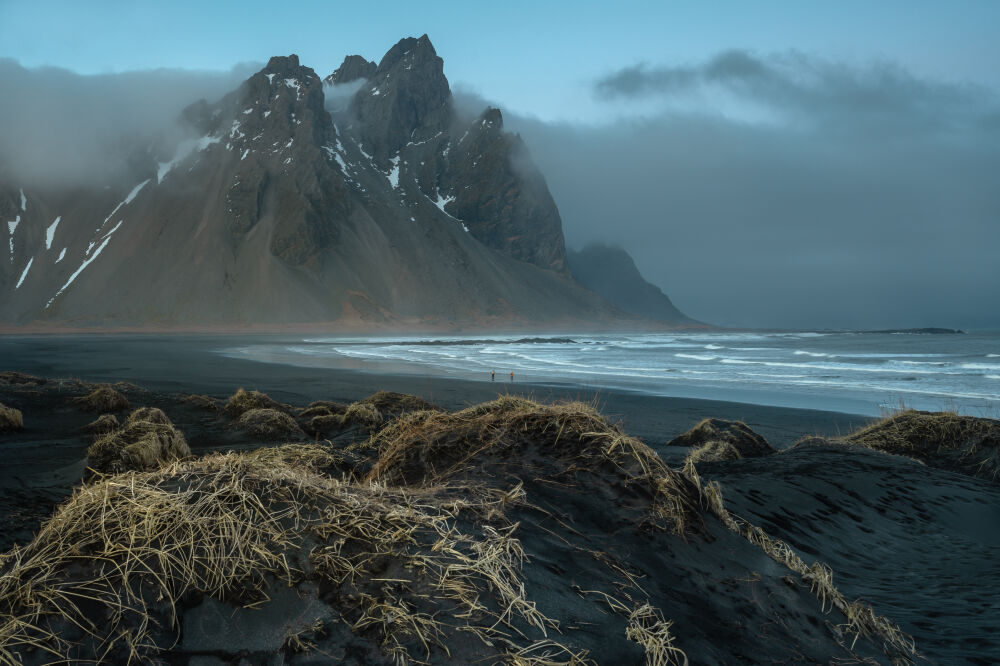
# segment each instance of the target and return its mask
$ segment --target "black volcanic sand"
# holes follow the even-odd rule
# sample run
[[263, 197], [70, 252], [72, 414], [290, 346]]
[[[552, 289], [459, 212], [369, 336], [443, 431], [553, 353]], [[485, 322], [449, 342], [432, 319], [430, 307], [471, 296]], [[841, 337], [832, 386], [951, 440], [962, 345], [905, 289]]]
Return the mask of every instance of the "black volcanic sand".
[[[804, 446], [771, 457], [698, 465], [703, 480], [719, 481], [729, 510], [790, 544], [806, 562], [825, 561], [835, 570], [834, 582], [849, 600], [861, 597], [913, 636], [929, 663], [994, 663], [1000, 659], [1000, 636], [995, 628], [1000, 612], [997, 526], [1000, 522], [1000, 488], [988, 482], [924, 466], [909, 460], [852, 447]], [[624, 517], [633, 501], [613, 487], [561, 492], [558, 485], [535, 480], [527, 489], [534, 505], [550, 511], [547, 516], [522, 507], [511, 511], [532, 564], [524, 567], [525, 584], [537, 593], [542, 610], [571, 609], [577, 619], [561, 629], [600, 663], [643, 663], [642, 650], [626, 653], [625, 643], [606, 640], [607, 629], [623, 635], [626, 619], [607, 609], [595, 615], [589, 596], [565, 593], [567, 580], [586, 589], [600, 580], [614, 586], [595, 569], [593, 551], [610, 553], [640, 580], [644, 591], [675, 624], [671, 633], [693, 663], [812, 662], [842, 658], [818, 627], [842, 624], [844, 617], [821, 607], [806, 583], [715, 523], [702, 536], [679, 540], [663, 531], [635, 530]], [[0, 435], [0, 551], [29, 540], [40, 524], [82, 479], [89, 436], [79, 430], [100, 414], [83, 410], [73, 399], [89, 392], [88, 382], [132, 382], [136, 387], [120, 386], [134, 407], [159, 406], [185, 435], [195, 455], [227, 449], [246, 450], [267, 445], [230, 428], [220, 414], [181, 400], [184, 394], [207, 394], [222, 401], [240, 387], [264, 391], [279, 401], [301, 407], [314, 400], [356, 401], [380, 389], [411, 393], [454, 411], [512, 390], [508, 384], [290, 367], [224, 358], [209, 350], [239, 344], [231, 338], [95, 337], [0, 338], [0, 369], [64, 379], [39, 386], [0, 386], [0, 402], [24, 412], [25, 431]], [[780, 450], [805, 435], [841, 436], [866, 422], [864, 416], [583, 390], [567, 387], [514, 385], [514, 389], [546, 402], [567, 397], [597, 404], [603, 414], [652, 446], [669, 465], [679, 466], [688, 449], [663, 445], [707, 416], [743, 420]], [[188, 653], [215, 664], [221, 656], [199, 642], [200, 631], [186, 625]], [[368, 437], [365, 431], [349, 430], [333, 441], [335, 446]], [[870, 644], [858, 653], [888, 663]], [[254, 661], [263, 657], [248, 647], [236, 652]], [[368, 663], [360, 653], [342, 657], [346, 663]], [[207, 600], [194, 617], [212, 613]], [[275, 608], [293, 601], [275, 596]], [[726, 648], [705, 648], [720, 640]], [[770, 640], [787, 642], [779, 650]]]

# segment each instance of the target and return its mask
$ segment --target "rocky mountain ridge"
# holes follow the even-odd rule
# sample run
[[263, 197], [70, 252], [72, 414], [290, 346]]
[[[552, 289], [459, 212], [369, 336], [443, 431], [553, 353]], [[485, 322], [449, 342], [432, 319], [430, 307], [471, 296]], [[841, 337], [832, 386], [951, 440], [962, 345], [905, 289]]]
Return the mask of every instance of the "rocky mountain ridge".
[[[573, 280], [567, 268], [561, 221], [555, 203], [520, 139], [504, 132], [501, 111], [490, 108], [472, 121], [456, 117], [442, 61], [426, 36], [401, 40], [376, 64], [352, 55], [324, 81], [294, 55], [275, 58], [218, 102], [196, 101], [182, 113], [187, 137], [171, 146], [154, 145], [137, 151], [131, 181], [123, 186], [25, 191], [9, 174], [0, 173], [0, 216], [6, 223], [8, 258], [0, 263], [0, 322], [135, 326], [253, 325], [328, 322], [371, 327], [426, 326], [483, 326], [621, 321], [624, 313]], [[330, 108], [325, 91], [361, 83], [345, 108]]]

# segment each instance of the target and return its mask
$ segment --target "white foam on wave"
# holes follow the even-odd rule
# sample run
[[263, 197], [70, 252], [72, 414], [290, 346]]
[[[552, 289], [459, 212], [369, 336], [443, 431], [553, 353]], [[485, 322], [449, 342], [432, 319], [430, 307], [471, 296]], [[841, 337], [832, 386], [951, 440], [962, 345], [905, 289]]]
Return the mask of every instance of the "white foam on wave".
[[964, 369], [994, 371], [1000, 371], [1000, 364], [986, 363], [964, 363], [959, 366]]
[[986, 355], [987, 358], [1000, 358], [1000, 354], [995, 354], [991, 353]]
[[704, 361], [710, 361], [715, 360], [719, 357], [711, 355], [687, 354], [681, 353], [677, 353], [673, 355], [679, 358], [683, 358]]
[[814, 357], [828, 357], [833, 355], [825, 353], [819, 352], [813, 352], [801, 350], [794, 351], [794, 355]]
[[720, 345], [710, 344], [704, 346], [705, 349], [710, 350], [718, 350], [723, 349], [726, 347]]

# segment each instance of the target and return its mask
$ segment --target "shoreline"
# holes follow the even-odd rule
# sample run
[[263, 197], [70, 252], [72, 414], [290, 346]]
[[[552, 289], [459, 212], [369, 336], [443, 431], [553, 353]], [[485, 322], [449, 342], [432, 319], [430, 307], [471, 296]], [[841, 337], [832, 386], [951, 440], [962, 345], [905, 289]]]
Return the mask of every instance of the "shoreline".
[[[242, 359], [218, 353], [217, 336], [125, 336], [110, 334], [98, 337], [67, 337], [64, 344], [56, 337], [0, 337], [0, 370], [13, 370], [43, 377], [73, 377], [93, 382], [128, 381], [152, 392], [205, 393], [222, 399], [241, 387], [263, 391], [285, 402], [304, 405], [315, 400], [355, 401], [380, 390], [412, 394], [450, 409], [458, 409], [495, 398], [498, 394], [515, 393], [546, 401], [575, 400], [595, 404], [612, 421], [622, 421], [625, 431], [654, 445], [664, 444], [705, 418], [742, 420], [769, 439], [777, 448], [784, 448], [805, 435], [838, 435], [871, 421], [873, 416], [842, 411], [763, 405], [746, 402], [688, 397], [662, 396], [640, 392], [559, 382], [485, 381], [430, 374], [298, 366]], [[228, 338], [226, 347], [239, 346], [242, 336]]]

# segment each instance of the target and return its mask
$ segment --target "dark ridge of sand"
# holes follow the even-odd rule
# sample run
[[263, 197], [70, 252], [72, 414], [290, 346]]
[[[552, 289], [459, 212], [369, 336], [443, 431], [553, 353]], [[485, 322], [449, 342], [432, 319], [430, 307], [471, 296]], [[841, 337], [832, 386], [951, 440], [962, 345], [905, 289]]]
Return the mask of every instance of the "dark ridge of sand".
[[[909, 460], [852, 447], [805, 447], [773, 456], [698, 466], [704, 479], [720, 481], [727, 508], [791, 544], [808, 563], [816, 559], [832, 565], [836, 583], [848, 598], [863, 597], [913, 635], [930, 663], [988, 664], [1000, 662], [1000, 641], [994, 629], [1000, 613], [994, 590], [998, 588], [995, 527], [1000, 523], [998, 488], [985, 482], [930, 468]], [[742, 420], [780, 449], [807, 435], [842, 436], [869, 421], [863, 416], [687, 399], [664, 398], [610, 391], [597, 393], [576, 388], [482, 382], [282, 366], [221, 357], [210, 351], [222, 345], [216, 338], [109, 337], [0, 338], [0, 370], [16, 370], [46, 377], [74, 377], [96, 382], [129, 381], [142, 389], [122, 387], [132, 405], [161, 407], [187, 438], [195, 455], [215, 450], [256, 448], [262, 444], [229, 427], [218, 414], [182, 399], [190, 393], [226, 398], [239, 387], [264, 391], [279, 401], [301, 407], [314, 400], [355, 401], [381, 389], [413, 394], [450, 409], [460, 409], [512, 389], [546, 401], [565, 397], [596, 403], [610, 421], [622, 420], [626, 433], [642, 437], [669, 465], [680, 465], [689, 450], [664, 444], [707, 417]], [[42, 388], [0, 386], [0, 402], [23, 410], [26, 429], [19, 433], [0, 435], [0, 552], [14, 543], [24, 543], [84, 474], [84, 455], [90, 439], [78, 430], [97, 417], [72, 401], [89, 387], [65, 380]], [[734, 627], [742, 623], [740, 602], [720, 592], [744, 585], [736, 574], [709, 590], [669, 574], [663, 579], [683, 590], [687, 605], [673, 605], [674, 621], [694, 624], [721, 613], [700, 595], [719, 593], [717, 604], [735, 604], [727, 612]], [[584, 565], [543, 541], [533, 555], [542, 566], [526, 568], [529, 584], [543, 590], [566, 573], [564, 560]], [[698, 557], [699, 545], [688, 552], [660, 543], [672, 563], [649, 560], [652, 554], [641, 555], [655, 541], [622, 543], [629, 557], [640, 557], [660, 590], [659, 568]], [[551, 497], [550, 508], [564, 501], [574, 522], [601, 521], [605, 513], [582, 498]], [[748, 572], [744, 582], [755, 599], [785, 598], [778, 588], [753, 583], [755, 573], [773, 572], [773, 563]], [[540, 539], [553, 524], [524, 516], [525, 538]], [[696, 663], [720, 663], [719, 655], [693, 653]], [[556, 608], [573, 600], [555, 595], [550, 599]], [[348, 432], [342, 443], [365, 436], [359, 432]], [[742, 658], [756, 662], [764, 656], [747, 653]], [[580, 623], [575, 631], [601, 632]], [[713, 579], [708, 570], [692, 576]]]
[[[161, 659], [169, 663], [348, 663], [427, 663], [720, 664], [740, 661], [892, 663], [895, 657], [913, 657], [909, 640], [883, 619], [872, 624], [822, 578], [746, 536], [692, 474], [669, 469], [650, 448], [621, 434], [586, 405], [547, 406], [507, 397], [457, 413], [417, 411], [386, 423], [367, 445], [364, 431], [348, 438], [355, 443], [307, 444], [190, 459], [143, 473], [97, 479], [79, 488], [31, 543], [0, 561], [0, 657], [40, 665], [55, 656], [75, 660]], [[41, 397], [78, 407], [72, 396], [92, 387], [49, 384], [7, 391], [36, 407]], [[156, 395], [133, 390], [129, 400], [139, 405]], [[233, 416], [211, 411], [217, 424]]]
[[822, 559], [836, 572], [835, 582], [847, 597], [862, 596], [913, 635], [931, 664], [1000, 664], [1000, 635], [996, 628], [1000, 613], [1000, 566], [996, 563], [1000, 547], [1000, 487], [987, 480], [938, 469], [901, 456], [888, 455], [856, 446], [809, 444], [767, 458], [751, 458], [698, 466], [701, 476], [721, 483], [727, 508], [790, 544], [805, 560]]

